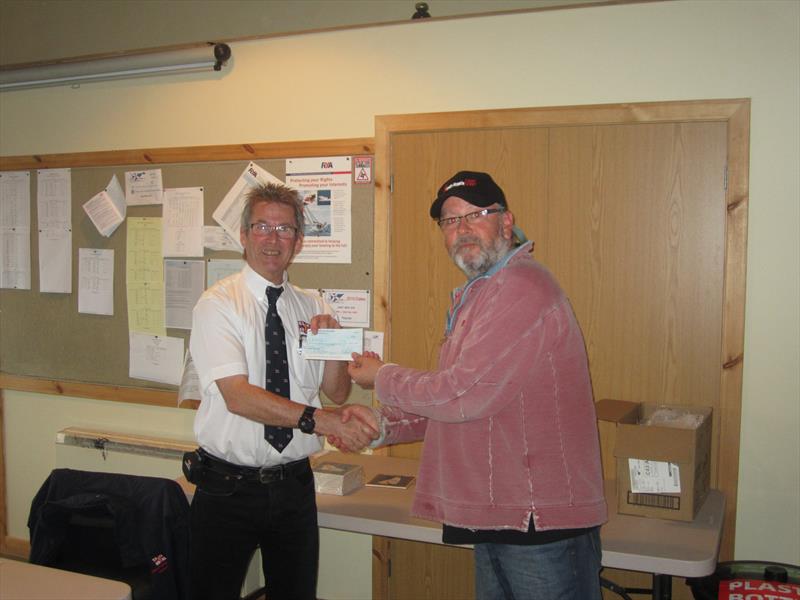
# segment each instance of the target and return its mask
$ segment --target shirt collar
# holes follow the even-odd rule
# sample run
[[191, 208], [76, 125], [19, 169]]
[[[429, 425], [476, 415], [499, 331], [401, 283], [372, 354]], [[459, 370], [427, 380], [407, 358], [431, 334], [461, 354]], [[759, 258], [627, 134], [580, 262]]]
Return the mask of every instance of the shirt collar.
[[288, 274], [284, 270], [282, 281], [278, 283], [270, 281], [263, 277], [246, 264], [243, 269], [243, 273], [246, 286], [253, 295], [260, 300], [264, 299], [266, 295], [266, 286], [279, 287], [283, 286], [286, 290], [288, 281]]

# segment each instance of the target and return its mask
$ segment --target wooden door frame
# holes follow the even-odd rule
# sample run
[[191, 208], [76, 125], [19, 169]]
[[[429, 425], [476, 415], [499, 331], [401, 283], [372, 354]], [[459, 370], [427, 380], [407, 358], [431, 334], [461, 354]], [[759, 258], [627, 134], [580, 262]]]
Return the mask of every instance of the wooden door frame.
[[[388, 350], [391, 340], [390, 273], [391, 226], [390, 219], [391, 138], [394, 134], [456, 130], [500, 129], [505, 128], [691, 122], [724, 122], [727, 126], [727, 173], [724, 272], [722, 320], [719, 440], [717, 455], [717, 487], [726, 494], [726, 512], [719, 560], [732, 560], [734, 549], [739, 460], [745, 305], [747, 221], [749, 190], [750, 99], [725, 99], [510, 109], [375, 116], [375, 135], [374, 286], [374, 328], [384, 331]], [[384, 557], [387, 549], [376, 537], [373, 555]]]

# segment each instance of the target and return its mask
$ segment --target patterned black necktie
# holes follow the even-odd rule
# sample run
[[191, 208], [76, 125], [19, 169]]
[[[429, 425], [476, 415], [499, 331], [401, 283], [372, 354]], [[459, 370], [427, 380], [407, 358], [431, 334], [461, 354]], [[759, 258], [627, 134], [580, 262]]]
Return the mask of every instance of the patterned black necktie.
[[[277, 301], [284, 288], [267, 287], [266, 292], [269, 304], [267, 312], [265, 327], [266, 353], [266, 373], [265, 390], [290, 399], [290, 387], [284, 327], [277, 311]], [[264, 437], [278, 452], [282, 452], [291, 441], [293, 436], [293, 428], [264, 425]]]

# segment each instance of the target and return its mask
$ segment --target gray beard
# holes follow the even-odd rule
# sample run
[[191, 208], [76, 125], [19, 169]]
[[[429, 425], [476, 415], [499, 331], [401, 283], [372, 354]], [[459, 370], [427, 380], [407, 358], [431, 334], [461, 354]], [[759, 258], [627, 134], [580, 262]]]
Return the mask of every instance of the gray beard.
[[467, 235], [459, 238], [458, 242], [466, 241], [479, 243], [480, 251], [473, 258], [468, 259], [459, 253], [459, 243], [456, 244], [450, 254], [452, 259], [458, 268], [470, 279], [472, 279], [485, 273], [501, 259], [509, 250], [511, 246], [510, 240], [506, 240], [502, 236], [498, 236], [489, 247], [485, 247], [481, 244], [479, 239], [471, 235]]

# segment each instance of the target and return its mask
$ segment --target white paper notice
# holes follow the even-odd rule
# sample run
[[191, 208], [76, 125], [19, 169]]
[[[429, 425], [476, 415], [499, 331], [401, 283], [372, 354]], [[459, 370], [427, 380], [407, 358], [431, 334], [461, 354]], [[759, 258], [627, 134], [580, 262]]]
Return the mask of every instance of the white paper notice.
[[297, 263], [351, 263], [351, 213], [352, 167], [350, 157], [318, 157], [311, 158], [287, 159], [286, 164], [286, 185], [298, 190], [303, 201], [304, 207], [305, 225], [304, 229], [305, 237], [302, 250], [293, 261]]
[[71, 215], [71, 169], [37, 170], [37, 210], [39, 253], [39, 290], [44, 293], [72, 293], [72, 238]]
[[72, 239], [71, 230], [45, 229], [39, 231], [39, 270], [40, 292], [47, 293], [72, 293]]
[[162, 173], [161, 169], [152, 169], [154, 170], [130, 171], [125, 173], [125, 194], [127, 205], [131, 206], [136, 205], [161, 204], [163, 191], [162, 177]]
[[165, 190], [163, 200], [163, 250], [164, 256], [184, 257], [202, 257], [204, 252], [203, 247], [203, 187], [192, 187], [190, 188], [174, 188]]
[[207, 248], [217, 251], [225, 251], [242, 252], [242, 247], [238, 240], [239, 238], [235, 240], [229, 236], [225, 230], [219, 226], [211, 226], [205, 225], [203, 228], [203, 236], [204, 234], [203, 245]]
[[[255, 163], [250, 162], [241, 175], [231, 188], [213, 214], [213, 219], [222, 226], [227, 233], [237, 244], [240, 237], [241, 216], [246, 194], [254, 187], [260, 184], [273, 183], [283, 184], [283, 182]], [[241, 245], [238, 250], [242, 250]]]
[[31, 289], [30, 249], [30, 173], [25, 171], [0, 172], [0, 288], [13, 289]]
[[370, 321], [370, 294], [368, 290], [349, 290], [321, 289], [322, 298], [331, 305], [341, 326], [350, 327], [360, 327], [364, 328], [369, 327]]
[[185, 329], [190, 330], [192, 326], [192, 310], [204, 289], [204, 260], [182, 260], [166, 259], [164, 263], [165, 301], [166, 306], [165, 321], [166, 327]]
[[100, 234], [106, 237], [111, 236], [118, 227], [125, 220], [126, 211], [125, 198], [115, 174], [106, 188], [93, 197], [82, 206], [84, 210], [91, 220]]
[[15, 228], [0, 228], [0, 288], [13, 289], [30, 289], [31, 270], [30, 265], [30, 228], [19, 229]]
[[37, 171], [37, 216], [39, 229], [71, 229], [72, 224], [71, 211], [71, 169], [47, 169]]
[[78, 313], [105, 315], [113, 316], [114, 272], [114, 249], [101, 249], [79, 248], [79, 276]]
[[363, 351], [372, 351], [379, 355], [380, 359], [383, 360], [383, 353], [384, 333], [375, 331], [364, 331], [364, 342]]
[[0, 227], [15, 228], [30, 228], [30, 173], [26, 171], [0, 172]]
[[209, 288], [218, 281], [241, 271], [245, 263], [244, 259], [209, 259], [207, 267], [207, 276], [206, 287]]
[[129, 377], [175, 385], [179, 385], [181, 380], [184, 354], [184, 339], [178, 338], [164, 337], [135, 332], [130, 332]]
[[185, 400], [201, 400], [199, 375], [198, 375], [189, 351], [187, 350], [184, 357], [183, 371], [178, 392], [178, 406]]
[[679, 466], [674, 463], [628, 458], [632, 493], [681, 493], [680, 479]]

